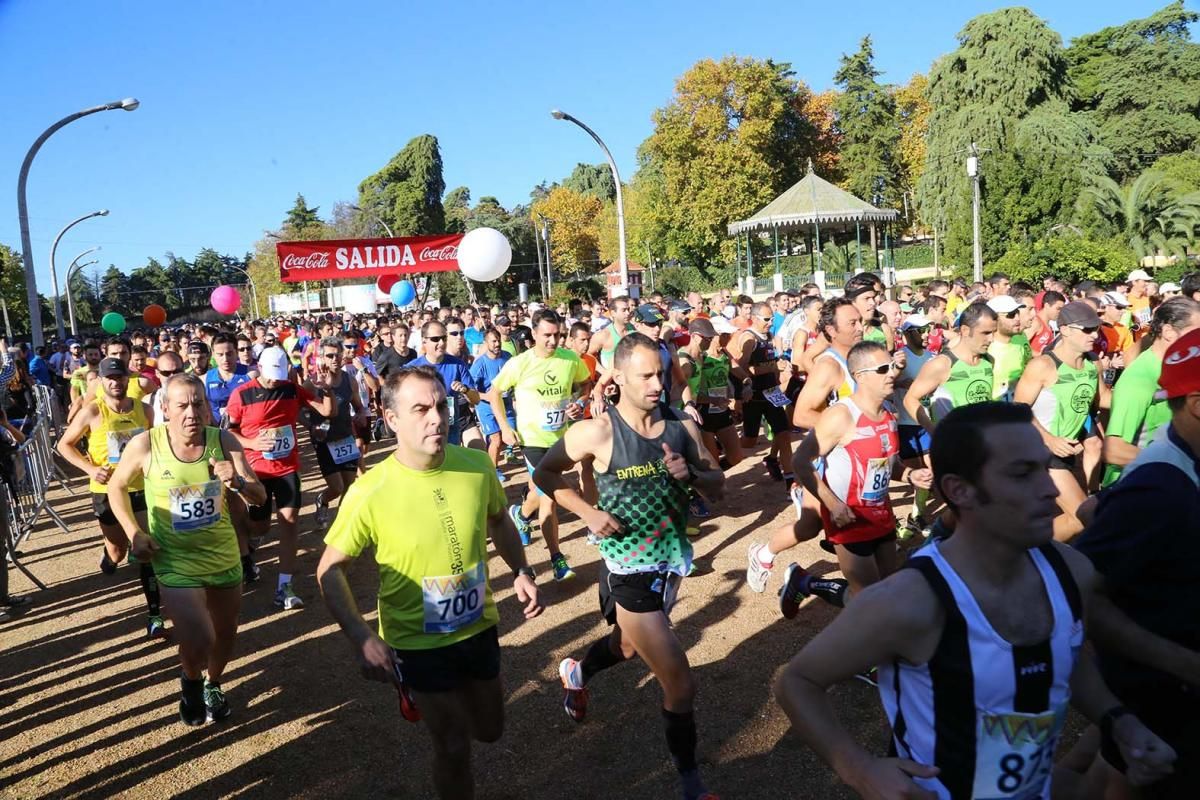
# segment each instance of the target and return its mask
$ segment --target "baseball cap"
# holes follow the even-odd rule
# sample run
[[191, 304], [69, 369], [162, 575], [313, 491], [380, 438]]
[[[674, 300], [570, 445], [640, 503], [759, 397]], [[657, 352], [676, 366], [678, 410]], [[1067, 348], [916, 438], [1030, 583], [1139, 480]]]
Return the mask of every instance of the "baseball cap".
[[692, 310], [692, 306], [684, 300], [680, 299], [674, 299], [668, 302], [668, 309], [671, 311], [680, 312], [684, 312]]
[[712, 322], [707, 319], [699, 318], [689, 323], [688, 328], [688, 332], [699, 336], [703, 338], [716, 338], [717, 332]]
[[1144, 270], [1140, 269], [1135, 269], [1129, 273], [1127, 280], [1130, 282], [1138, 280], [1150, 281], [1154, 279]]
[[495, 317], [494, 322], [497, 325], [502, 325], [509, 326], [512, 324], [510, 318], [506, 315], [501, 314], [501, 315]]
[[924, 328], [932, 325], [932, 321], [924, 315], [920, 313], [915, 313], [910, 316], [901, 323], [900, 330], [905, 331], [916, 328]]
[[193, 340], [188, 344], [187, 353], [190, 354], [195, 353], [199, 354], [208, 353], [208, 348], [203, 341]]
[[110, 377], [127, 376], [130, 374], [127, 366], [120, 358], [110, 357], [102, 360], [99, 365], [98, 370], [99, 377]]
[[1098, 327], [1102, 324], [1099, 316], [1089, 303], [1081, 301], [1075, 301], [1062, 306], [1057, 322], [1060, 329], [1067, 326], [1090, 327]]
[[645, 324], [660, 324], [664, 321], [664, 317], [658, 307], [650, 303], [646, 303], [638, 306], [634, 314], [635, 321]]
[[259, 357], [258, 365], [261, 376], [270, 380], [288, 380], [290, 363], [284, 349], [277, 347], [268, 347], [263, 350]]
[[1165, 390], [1168, 399], [1179, 397], [1195, 392], [1200, 392], [1200, 329], [1196, 329], [1177, 339], [1164, 354], [1159, 382], [1160, 386]]
[[1182, 290], [1181, 286], [1177, 283], [1173, 282], [1168, 282], [1161, 285], [1159, 289], [1160, 293], [1171, 292], [1181, 292]]
[[1008, 314], [1021, 308], [1022, 304], [1017, 302], [1014, 298], [1009, 295], [998, 295], [988, 300], [986, 304], [989, 308], [998, 314]]
[[1111, 305], [1123, 308], [1128, 307], [1129, 303], [1125, 296], [1118, 292], [1108, 292], [1101, 296], [1102, 305]]

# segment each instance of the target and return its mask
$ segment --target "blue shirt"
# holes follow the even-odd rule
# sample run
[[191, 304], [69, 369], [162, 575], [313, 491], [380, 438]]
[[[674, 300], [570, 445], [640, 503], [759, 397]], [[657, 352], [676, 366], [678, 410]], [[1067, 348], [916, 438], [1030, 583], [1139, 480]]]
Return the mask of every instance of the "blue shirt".
[[474, 356], [481, 354], [485, 337], [483, 331], [473, 327], [467, 327], [464, 332], [464, 338], [468, 353]]
[[[494, 379], [499, 373], [506, 362], [512, 358], [511, 354], [502, 350], [497, 358], [493, 358], [484, 353], [477, 357], [471, 366], [470, 373], [473, 379], [472, 385], [481, 393], [489, 390]], [[514, 416], [511, 391], [504, 395], [506, 417]], [[490, 405], [483, 401], [480, 405], [486, 405], [490, 410]]]
[[424, 366], [432, 366], [441, 376], [449, 401], [454, 405], [451, 411], [451, 426], [466, 422], [465, 407], [467, 401], [465, 397], [453, 391], [451, 387], [453, 383], [459, 382], [469, 387], [473, 386], [474, 380], [466, 363], [454, 356], [445, 355], [440, 363], [432, 364], [424, 355], [410, 362], [407, 366], [411, 367]]
[[770, 336], [775, 337], [786, 319], [786, 316], [778, 312], [773, 312], [772, 321], [769, 331]]
[[223, 381], [218, 370], [215, 366], [207, 372], [204, 379], [207, 399], [210, 405], [214, 421], [219, 421], [233, 391], [250, 380], [247, 366], [242, 364], [236, 364], [234, 373], [228, 381]]
[[28, 365], [30, 373], [38, 384], [45, 386], [51, 386], [51, 372], [46, 360], [37, 355], [32, 355]]

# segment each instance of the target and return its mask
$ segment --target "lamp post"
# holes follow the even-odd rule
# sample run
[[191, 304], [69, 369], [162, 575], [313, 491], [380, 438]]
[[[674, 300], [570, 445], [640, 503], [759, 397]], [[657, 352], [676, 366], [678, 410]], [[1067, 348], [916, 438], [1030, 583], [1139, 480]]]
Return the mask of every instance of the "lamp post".
[[61, 340], [65, 338], [61, 302], [56, 269], [56, 251], [60, 241], [67, 232], [74, 226], [88, 219], [99, 216], [107, 216], [110, 212], [106, 209], [102, 209], [78, 218], [68, 224], [60, 230], [53, 241], [50, 254], [50, 269], [51, 283], [58, 338]]
[[252, 301], [254, 305], [256, 319], [261, 319], [256, 289], [253, 279], [249, 272], [245, 269], [232, 265], [226, 265], [231, 269], [235, 270], [246, 276], [247, 280], [247, 284], [250, 288], [252, 296]]
[[32, 345], [36, 347], [44, 345], [41, 316], [31, 244], [26, 193], [28, 174], [34, 158], [46, 140], [64, 126], [84, 116], [103, 111], [120, 109], [133, 112], [140, 104], [135, 98], [126, 98], [79, 111], [67, 116], [50, 126], [36, 139], [23, 160], [18, 179], [17, 195], [23, 266], [25, 275], [30, 319]]
[[625, 230], [621, 182], [617, 166], [608, 148], [598, 135], [584, 123], [570, 115], [557, 109], [550, 111], [552, 118], [559, 120], [564, 120], [574, 123], [591, 136], [604, 152], [612, 173], [616, 189], [616, 204], [618, 225], [620, 282], [619, 292], [629, 296], [629, 285], [626, 252]]
[[[83, 251], [74, 258], [68, 268], [65, 279], [64, 288], [67, 297], [67, 301], [71, 334], [73, 336], [77, 335], [75, 312], [70, 283], [73, 275], [76, 271], [92, 264], [98, 263], [98, 259], [80, 264], [78, 260], [91, 253], [100, 250], [100, 245]], [[63, 337], [60, 334], [60, 341]]]
[[382, 218], [377, 215], [373, 214], [354, 204], [349, 204], [350, 208], [369, 217], [382, 226], [390, 239], [396, 237], [390, 227]]

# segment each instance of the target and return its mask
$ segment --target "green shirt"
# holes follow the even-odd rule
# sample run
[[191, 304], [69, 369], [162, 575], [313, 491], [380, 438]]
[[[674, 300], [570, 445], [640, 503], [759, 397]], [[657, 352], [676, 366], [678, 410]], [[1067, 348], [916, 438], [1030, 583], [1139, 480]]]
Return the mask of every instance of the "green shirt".
[[949, 374], [944, 384], [936, 389], [932, 396], [931, 403], [932, 415], [935, 422], [939, 421], [955, 408], [965, 405], [988, 401], [993, 398], [994, 364], [992, 358], [988, 355], [981, 356], [977, 364], [973, 366], [960, 359], [952, 352], [948, 350], [941, 354], [949, 358], [952, 366]]
[[989, 347], [988, 354], [994, 359], [993, 399], [1001, 399], [1010, 400], [1025, 366], [1033, 357], [1032, 349], [1025, 334], [1014, 334], [1008, 342], [993, 341]]
[[1051, 387], [1040, 392], [1033, 405], [1033, 411], [1040, 424], [1052, 435], [1070, 439], [1077, 439], [1092, 408], [1098, 385], [1098, 373], [1094, 362], [1084, 359], [1080, 368], [1075, 368], [1061, 361], [1051, 352], [1046, 354], [1057, 363], [1057, 381]]
[[876, 342], [887, 346], [888, 343], [886, 335], [882, 328], [873, 326], [865, 328], [862, 340]]
[[[1162, 357], [1150, 349], [1136, 357], [1132, 363], [1121, 375], [1114, 386], [1108, 425], [1105, 430], [1106, 435], [1115, 436], [1142, 449], [1149, 444], [1156, 432], [1171, 419], [1171, 413], [1158, 383], [1162, 366]], [[1120, 477], [1123, 467], [1109, 464], [1105, 469], [1102, 486], [1111, 485]]]
[[571, 350], [559, 348], [545, 358], [539, 357], [535, 350], [528, 350], [508, 360], [494, 379], [492, 385], [499, 393], [514, 389], [514, 408], [517, 419], [517, 431], [524, 446], [546, 448], [553, 446], [565, 433], [568, 421], [566, 417], [567, 404], [573, 399], [574, 387], [590, 380], [591, 372], [585, 363]]

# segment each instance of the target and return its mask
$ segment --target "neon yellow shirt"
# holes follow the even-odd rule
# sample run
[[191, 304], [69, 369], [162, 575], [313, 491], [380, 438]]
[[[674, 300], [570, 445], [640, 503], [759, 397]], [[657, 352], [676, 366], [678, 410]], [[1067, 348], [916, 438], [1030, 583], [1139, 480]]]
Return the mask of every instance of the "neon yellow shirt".
[[501, 392], [514, 389], [514, 406], [517, 419], [517, 431], [524, 446], [545, 448], [553, 446], [565, 433], [567, 427], [566, 408], [572, 397], [575, 384], [584, 383], [590, 379], [590, 371], [577, 354], [570, 350], [559, 348], [546, 358], [540, 358], [534, 350], [528, 350], [508, 360], [491, 384]]
[[[115, 467], [129, 441], [149, 427], [145, 413], [145, 407], [140, 400], [132, 400], [128, 411], [122, 413], [112, 410], [103, 398], [97, 398], [92, 401], [99, 409], [99, 420], [88, 433], [88, 457], [95, 466], [109, 465]], [[140, 472], [130, 479], [129, 492], [143, 491], [143, 481]], [[107, 487], [90, 478], [89, 489], [94, 494], [107, 494]]]
[[505, 510], [505, 495], [487, 452], [447, 445], [443, 464], [434, 470], [420, 471], [409, 469], [390, 456], [353, 483], [324, 542], [349, 556], [356, 556], [372, 544], [380, 575], [378, 599], [380, 637], [395, 649], [423, 650], [441, 647], [469, 638], [499, 622], [487, 575], [487, 519]]

